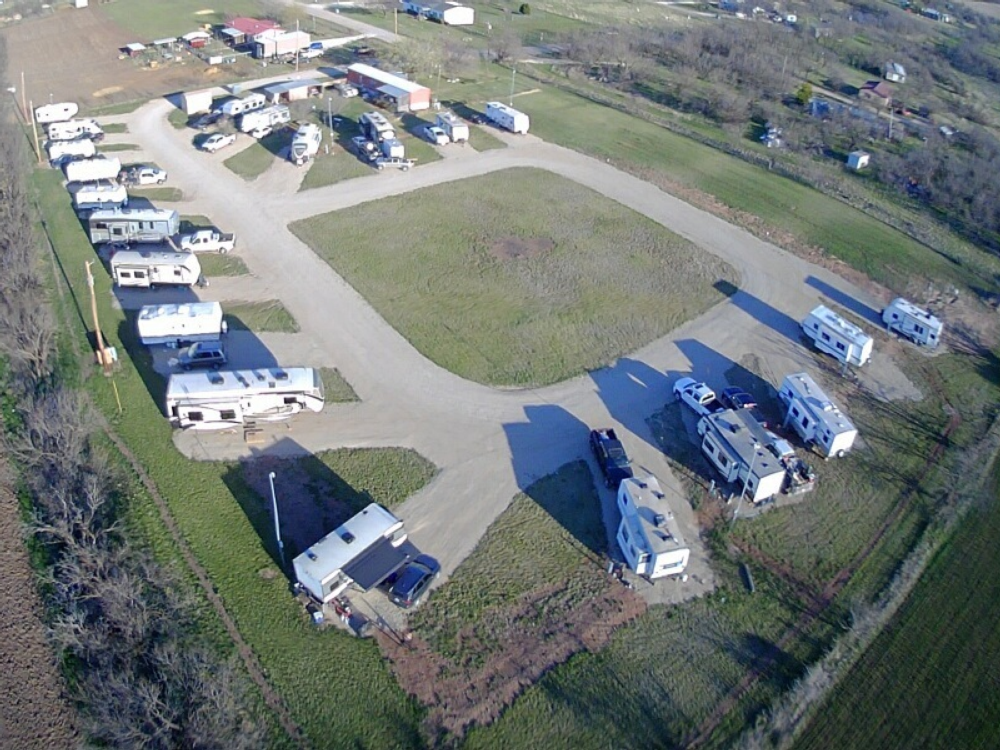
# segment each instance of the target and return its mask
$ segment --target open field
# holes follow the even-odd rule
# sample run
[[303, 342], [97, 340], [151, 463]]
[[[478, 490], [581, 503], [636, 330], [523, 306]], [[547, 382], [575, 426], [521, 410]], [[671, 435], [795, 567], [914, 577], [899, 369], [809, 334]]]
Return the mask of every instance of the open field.
[[[722, 299], [712, 285], [721, 278], [733, 280], [733, 271], [717, 259], [696, 252], [690, 244], [650, 221], [567, 180], [542, 171], [515, 169], [363, 205], [349, 211], [318, 216], [293, 225], [293, 230], [367, 298], [386, 319], [432, 360], [464, 377], [487, 383], [520, 385], [555, 382], [603, 364], [658, 337]], [[447, 206], [448, 221], [440, 220], [442, 206]], [[375, 222], [380, 226], [377, 235], [369, 231]]]
[[273, 332], [294, 333], [300, 331], [297, 323], [281, 302], [277, 300], [266, 300], [264, 301], [237, 301], [227, 303], [225, 307], [226, 316], [233, 330], [247, 330], [255, 332]]
[[225, 276], [239, 276], [248, 274], [248, 269], [241, 258], [231, 253], [207, 253], [198, 258], [203, 272], [206, 277]]
[[227, 16], [253, 16], [263, 11], [263, 5], [255, 0], [226, 0], [223, 6], [213, 10], [200, 0], [173, 0], [168, 4], [148, 3], [141, 0], [117, 0], [102, 7], [109, 19], [141, 41], [180, 35], [206, 24], [222, 24]]

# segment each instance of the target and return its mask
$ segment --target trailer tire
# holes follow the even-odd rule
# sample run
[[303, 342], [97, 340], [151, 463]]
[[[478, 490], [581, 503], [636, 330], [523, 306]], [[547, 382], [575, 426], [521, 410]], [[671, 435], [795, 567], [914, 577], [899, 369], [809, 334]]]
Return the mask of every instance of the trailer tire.
[[839, 450], [835, 453], [835, 457], [840, 458], [844, 458], [846, 454], [846, 452], [842, 449], [840, 450]]

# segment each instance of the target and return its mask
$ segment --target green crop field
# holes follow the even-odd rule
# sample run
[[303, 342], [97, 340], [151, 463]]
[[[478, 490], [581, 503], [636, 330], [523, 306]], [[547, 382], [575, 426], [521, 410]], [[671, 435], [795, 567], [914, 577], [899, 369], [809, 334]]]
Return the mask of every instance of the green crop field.
[[299, 331], [298, 324], [281, 302], [277, 300], [267, 300], [263, 301], [237, 301], [227, 303], [225, 307], [227, 317], [233, 330], [247, 330], [255, 332], [271, 332], [294, 333]]
[[432, 360], [465, 377], [485, 383], [522, 385], [555, 382], [599, 366], [666, 333], [723, 298], [712, 285], [720, 279], [734, 279], [734, 271], [721, 261], [696, 251], [691, 244], [632, 211], [568, 180], [539, 170], [515, 169], [428, 189], [293, 223], [292, 229], [367, 298], [391, 324]]

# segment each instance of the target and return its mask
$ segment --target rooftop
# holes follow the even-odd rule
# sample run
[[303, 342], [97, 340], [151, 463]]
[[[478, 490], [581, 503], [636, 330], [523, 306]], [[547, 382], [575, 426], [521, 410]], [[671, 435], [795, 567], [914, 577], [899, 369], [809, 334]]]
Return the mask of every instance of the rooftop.
[[823, 305], [819, 305], [811, 313], [811, 315], [821, 320], [823, 323], [836, 331], [846, 338], [857, 340], [871, 339], [862, 329], [851, 323], [841, 316]]
[[275, 367], [246, 370], [223, 370], [211, 372], [193, 372], [172, 374], [168, 380], [166, 392], [167, 399], [192, 398], [240, 393], [248, 395], [271, 391], [309, 391], [319, 388], [319, 374], [311, 368], [279, 368]]
[[828, 397], [822, 389], [809, 374], [804, 372], [786, 376], [784, 383], [789, 389], [793, 391], [812, 413], [820, 421], [835, 434], [853, 431], [856, 429], [850, 421]]
[[385, 85], [393, 86], [407, 93], [411, 93], [426, 89], [426, 87], [406, 79], [400, 76], [393, 74], [363, 63], [356, 63], [348, 66], [348, 71], [353, 71], [362, 76], [376, 80]]
[[649, 552], [655, 555], [686, 549], [679, 527], [668, 505], [658, 482], [655, 477], [650, 476], [643, 479], [629, 478], [623, 481], [620, 487], [620, 492], [624, 492], [630, 501], [623, 507], [620, 499], [619, 505], [629, 526], [644, 538]]
[[774, 439], [753, 417], [748, 409], [728, 410], [704, 417], [713, 429], [713, 433], [724, 443], [743, 465], [753, 465], [753, 474], [759, 477], [765, 477], [785, 470], [778, 459], [765, 447]]
[[373, 503], [301, 553], [294, 561], [294, 566], [316, 580], [322, 582], [346, 568], [351, 562], [363, 556], [367, 552], [382, 552], [371, 548], [381, 546], [380, 542], [402, 528], [402, 521], [377, 503]]
[[275, 21], [268, 19], [258, 19], [247, 17], [237, 17], [228, 22], [227, 29], [239, 31], [248, 36], [252, 36], [259, 33], [272, 29], [279, 28], [279, 24]]
[[193, 318], [214, 316], [221, 314], [221, 305], [217, 302], [195, 302], [193, 303], [146, 305], [141, 308], [138, 318], [142, 320], [149, 320], [167, 317], [186, 317]]

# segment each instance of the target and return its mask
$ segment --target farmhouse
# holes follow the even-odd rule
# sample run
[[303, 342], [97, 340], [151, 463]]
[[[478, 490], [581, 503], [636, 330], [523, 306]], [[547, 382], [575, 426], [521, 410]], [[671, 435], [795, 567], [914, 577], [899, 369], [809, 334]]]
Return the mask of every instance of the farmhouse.
[[785, 481], [786, 468], [781, 462], [767, 447], [773, 439], [756, 421], [748, 409], [725, 411], [705, 416], [699, 421], [698, 430], [703, 437], [701, 448], [705, 456], [728, 482], [739, 482], [746, 496], [754, 503], [766, 500], [780, 493]]
[[855, 427], [806, 372], [785, 376], [778, 394], [779, 398], [787, 408], [785, 426], [791, 425], [804, 441], [825, 457], [843, 457], [853, 445], [858, 433]]
[[457, 2], [433, 2], [427, 3], [416, 0], [408, 0], [402, 4], [404, 11], [413, 15], [423, 17], [447, 25], [474, 25], [474, 9]]
[[892, 90], [890, 86], [883, 81], [872, 80], [867, 82], [860, 87], [858, 95], [862, 100], [870, 102], [883, 107], [887, 107], [891, 104], [892, 96]]
[[429, 88], [363, 63], [355, 63], [348, 67], [347, 79], [351, 83], [374, 96], [384, 98], [392, 102], [396, 111], [418, 111], [430, 108], [431, 91]]
[[403, 566], [411, 556], [412, 546], [406, 545], [407, 535], [401, 520], [377, 503], [372, 503], [332, 532], [308, 548], [292, 561], [298, 583], [318, 602], [327, 603], [352, 586], [362, 591], [369, 591]]
[[668, 507], [663, 493], [655, 477], [649, 476], [644, 479], [628, 478], [620, 483], [617, 497], [618, 507], [622, 517], [617, 534], [617, 540], [629, 566], [636, 573], [651, 579], [684, 573], [691, 553], [681, 537], [677, 523]]
[[227, 26], [218, 29], [217, 33], [220, 39], [230, 46], [236, 47], [250, 43], [255, 36], [264, 32], [280, 28], [279, 24], [275, 21], [266, 19], [258, 19], [246, 17], [238, 17], [231, 20]]

